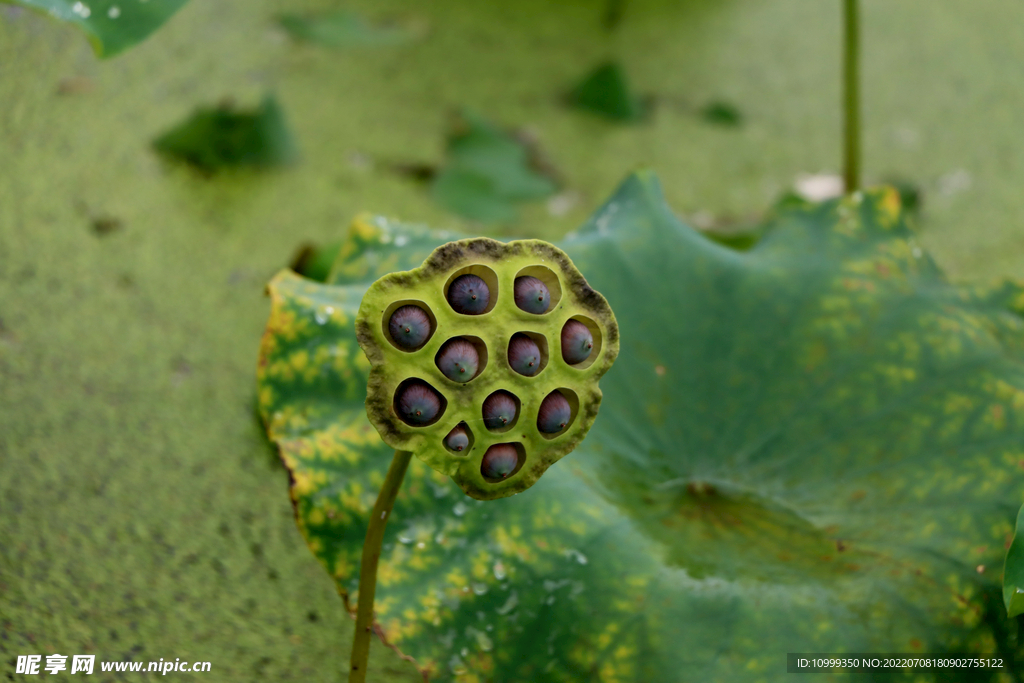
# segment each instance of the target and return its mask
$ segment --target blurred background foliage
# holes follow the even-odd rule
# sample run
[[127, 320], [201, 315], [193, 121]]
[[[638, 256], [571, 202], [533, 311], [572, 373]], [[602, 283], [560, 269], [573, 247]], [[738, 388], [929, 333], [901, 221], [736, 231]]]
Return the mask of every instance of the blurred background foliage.
[[[146, 41], [113, 59], [100, 61], [78, 30], [12, 4], [0, 7], [0, 656], [10, 672], [17, 654], [93, 653], [104, 659], [177, 657], [212, 661], [217, 680], [332, 680], [345, 667], [349, 630], [333, 587], [299, 537], [285, 493], [287, 479], [253, 417], [253, 368], [268, 309], [262, 286], [306, 246], [337, 243], [353, 215], [364, 210], [466, 232], [556, 238], [580, 225], [631, 169], [648, 165], [659, 173], [670, 205], [691, 224], [732, 240], [796, 182], [811, 188], [839, 169], [839, 5], [831, 2], [708, 0], [433, 2], [352, 0], [330, 23], [308, 21], [338, 11], [335, 3], [252, 0], [187, 4]], [[921, 241], [947, 272], [961, 282], [1019, 273], [1023, 264], [1024, 155], [1016, 122], [1024, 101], [1024, 44], [1018, 38], [1024, 7], [1009, 0], [915, 3], [864, 1], [864, 156], [866, 181], [894, 180], [920, 205]], [[300, 155], [296, 163], [273, 169], [230, 166], [211, 174], [156, 152], [152, 143], [201, 109], [225, 105], [251, 113], [272, 92]], [[646, 115], [628, 126], [570, 106], [584, 78], [605, 63], [616, 63]], [[457, 152], [458, 115], [479, 115], [501, 163], [535, 189], [524, 196], [498, 192], [492, 163], [468, 168]], [[490, 187], [504, 213], [473, 213], [462, 199], [465, 186]], [[388, 680], [417, 680], [392, 652], [377, 647], [372, 665]], [[462, 184], [445, 193], [441, 178], [461, 169]]]

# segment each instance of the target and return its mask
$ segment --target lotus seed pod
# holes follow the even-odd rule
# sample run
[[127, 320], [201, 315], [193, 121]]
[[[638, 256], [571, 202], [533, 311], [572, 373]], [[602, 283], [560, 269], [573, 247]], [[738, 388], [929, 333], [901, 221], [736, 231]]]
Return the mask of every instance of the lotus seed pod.
[[[598, 382], [611, 366], [619, 350], [619, 330], [608, 302], [594, 290], [564, 252], [539, 239], [502, 243], [485, 237], [454, 241], [437, 248], [418, 268], [384, 275], [367, 289], [356, 318], [357, 339], [369, 362], [366, 401], [367, 417], [385, 443], [393, 448], [410, 452], [440, 473], [451, 477], [467, 495], [480, 500], [503, 498], [530, 488], [549, 467], [578, 447], [597, 418], [602, 396]], [[397, 344], [383, 314], [413, 303], [429, 318], [429, 334], [412, 349]], [[571, 367], [557, 357], [561, 336], [567, 320], [584, 321], [583, 354]], [[394, 240], [381, 240], [389, 254], [405, 259], [409, 250]], [[546, 307], [531, 309], [531, 290], [538, 299], [542, 293], [535, 279], [547, 290]], [[380, 228], [361, 224], [360, 234]]]
[[517, 407], [513, 395], [506, 391], [499, 391], [492, 394], [483, 402], [482, 411], [485, 426], [489, 429], [500, 429], [512, 423], [516, 419]]
[[453, 451], [460, 452], [464, 451], [469, 445], [469, 437], [465, 428], [461, 424], [452, 429], [445, 438], [445, 443], [446, 447]]
[[569, 402], [562, 393], [556, 390], [545, 397], [539, 409], [537, 425], [540, 432], [547, 434], [553, 434], [559, 432], [567, 426], [571, 418], [572, 409]]
[[452, 308], [459, 313], [471, 315], [476, 315], [484, 312], [488, 307], [490, 300], [490, 294], [488, 286], [480, 277], [470, 274], [465, 274], [455, 279], [449, 287], [447, 297]]
[[481, 472], [486, 479], [496, 480], [504, 479], [514, 472], [518, 464], [519, 457], [515, 447], [508, 443], [492, 445], [486, 452], [482, 459]]
[[565, 362], [571, 365], [582, 363], [589, 358], [593, 348], [593, 338], [592, 334], [586, 325], [576, 320], [569, 320], [562, 329], [561, 338], [562, 355]]
[[535, 314], [542, 314], [547, 312], [550, 302], [550, 293], [547, 287], [540, 279], [530, 276], [523, 276], [515, 278], [514, 289], [514, 299], [517, 307], [524, 311]]
[[429, 317], [420, 307], [413, 305], [406, 305], [400, 307], [393, 312], [389, 321], [389, 330], [392, 340], [401, 348], [411, 350], [418, 348], [429, 338], [431, 331], [431, 323]]
[[414, 425], [424, 425], [432, 421], [439, 414], [441, 407], [441, 400], [437, 392], [425, 382], [416, 380], [403, 387], [397, 401], [399, 414], [408, 423]]
[[535, 375], [540, 371], [542, 358], [538, 345], [528, 336], [518, 332], [512, 338], [508, 347], [508, 361], [513, 370], [522, 375], [529, 376]]
[[438, 367], [444, 375], [453, 381], [460, 382], [467, 382], [477, 375], [479, 364], [479, 354], [473, 344], [461, 338], [456, 338], [445, 343], [437, 357], [436, 362]]

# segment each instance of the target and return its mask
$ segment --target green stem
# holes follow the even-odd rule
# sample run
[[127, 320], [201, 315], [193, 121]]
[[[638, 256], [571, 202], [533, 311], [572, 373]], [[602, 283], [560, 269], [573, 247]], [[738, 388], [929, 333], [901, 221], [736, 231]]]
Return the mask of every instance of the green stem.
[[859, 23], [858, 0], [844, 0], [844, 53], [843, 70], [844, 92], [844, 181], [846, 193], [850, 193], [860, 189], [860, 121], [859, 98]]
[[373, 628], [373, 609], [378, 565], [385, 528], [406, 471], [412, 456], [412, 452], [396, 451], [371, 514], [362, 554], [355, 634], [353, 642], [349, 683], [365, 683], [369, 651]]

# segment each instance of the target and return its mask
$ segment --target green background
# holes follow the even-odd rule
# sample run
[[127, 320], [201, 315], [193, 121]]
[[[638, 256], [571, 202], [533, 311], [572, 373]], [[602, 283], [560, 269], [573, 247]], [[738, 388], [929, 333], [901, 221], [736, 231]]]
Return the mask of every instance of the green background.
[[[304, 240], [336, 240], [354, 214], [363, 210], [470, 232], [480, 230], [442, 211], [423, 188], [386, 170], [392, 163], [442, 160], [447, 112], [464, 104], [503, 124], [530, 126], [577, 199], [566, 215], [553, 216], [543, 203], [528, 207], [510, 233], [555, 238], [580, 224], [632, 169], [647, 164], [659, 173], [671, 206], [698, 221], [748, 222], [801, 174], [839, 168], [839, 2], [631, 2], [619, 32], [610, 40], [600, 28], [601, 2], [348, 2], [372, 18], [400, 17], [426, 29], [424, 40], [395, 48], [341, 52], [291, 44], [271, 19], [277, 13], [328, 8], [328, 3], [245, 2], [191, 3], [146, 42], [112, 61], [97, 61], [81, 33], [29, 12], [0, 6], [0, 662], [6, 676], [18, 654], [96, 654], [99, 659], [198, 659], [212, 661], [216, 680], [336, 680], [346, 661], [350, 629], [333, 586], [299, 536], [287, 498], [287, 479], [253, 418], [255, 360], [269, 308], [262, 286]], [[908, 178], [925, 189], [923, 245], [958, 282], [1018, 273], [1023, 262], [1024, 158], [1015, 118], [1024, 104], [1024, 44], [1018, 38], [1024, 7], [1008, 0], [864, 3], [865, 166], [868, 179]], [[193, 111], [229, 96], [251, 106], [272, 89], [285, 111], [304, 157], [298, 166], [269, 173], [238, 171], [207, 178], [153, 155], [148, 142]], [[659, 98], [649, 124], [621, 128], [563, 108], [558, 95], [608, 54], [619, 55], [638, 90]], [[740, 129], [709, 126], [695, 113], [710, 100], [733, 101], [746, 116]], [[376, 647], [376, 671], [404, 671], [386, 680], [417, 680], [392, 654]], [[121, 224], [102, 236], [94, 226]]]

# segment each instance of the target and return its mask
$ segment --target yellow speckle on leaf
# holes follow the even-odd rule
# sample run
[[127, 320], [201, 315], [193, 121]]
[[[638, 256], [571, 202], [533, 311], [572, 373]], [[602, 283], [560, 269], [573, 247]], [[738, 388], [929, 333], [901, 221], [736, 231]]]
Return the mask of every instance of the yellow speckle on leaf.
[[352, 222], [349, 229], [349, 236], [358, 238], [364, 241], [370, 241], [375, 240], [382, 234], [382, 230], [371, 222], [371, 214], [359, 214]]
[[305, 349], [301, 349], [292, 353], [289, 358], [289, 362], [293, 369], [300, 373], [309, 365], [309, 354]]
[[890, 228], [896, 225], [900, 216], [901, 204], [899, 193], [893, 187], [886, 187], [881, 192], [877, 204], [878, 210], [877, 217], [880, 224], [883, 228]]
[[474, 579], [478, 581], [485, 581], [490, 577], [492, 569], [491, 554], [484, 549], [480, 549], [474, 556], [471, 562], [471, 572]]
[[293, 482], [293, 492], [297, 497], [307, 496], [321, 488], [326, 483], [327, 473], [320, 471], [312, 471], [304, 469], [299, 469], [292, 472]]
[[268, 410], [274, 401], [274, 392], [271, 387], [264, 385], [259, 388], [258, 396], [260, 408], [265, 411]]
[[404, 580], [407, 575], [398, 568], [398, 562], [382, 562], [378, 568], [378, 582], [382, 587], [386, 587], [397, 584]]
[[468, 586], [468, 580], [465, 574], [459, 569], [452, 569], [445, 577], [446, 582], [450, 585], [460, 590], [463, 588]]
[[273, 335], [279, 336], [287, 340], [294, 340], [297, 336], [299, 329], [296, 323], [296, 314], [293, 310], [282, 305], [277, 301], [271, 311], [271, 315], [267, 327], [269, 333]]

